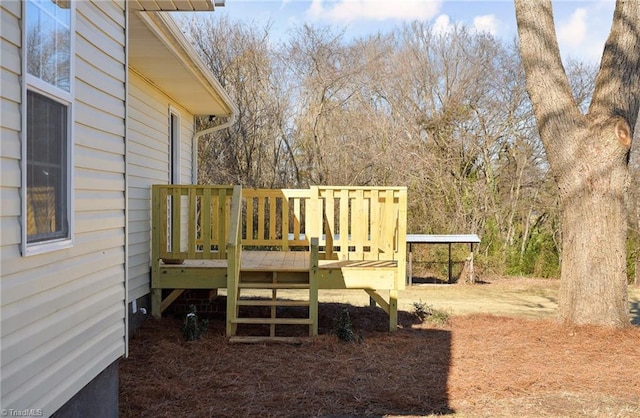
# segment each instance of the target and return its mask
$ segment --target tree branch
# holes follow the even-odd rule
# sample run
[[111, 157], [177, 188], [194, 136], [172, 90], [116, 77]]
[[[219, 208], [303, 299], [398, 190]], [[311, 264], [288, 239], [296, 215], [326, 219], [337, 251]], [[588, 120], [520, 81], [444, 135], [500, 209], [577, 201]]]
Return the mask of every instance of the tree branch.
[[635, 125], [640, 105], [640, 2], [636, 0], [618, 0], [615, 9], [612, 27], [604, 49], [593, 98], [589, 110], [589, 114], [595, 117], [605, 117], [616, 116], [623, 117], [632, 130]]
[[552, 165], [558, 170], [567, 166], [565, 159], [567, 155], [573, 155], [577, 151], [576, 144], [567, 143], [565, 136], [558, 133], [574, 128], [583, 122], [583, 116], [573, 97], [570, 84], [563, 66], [555, 30], [551, 0], [515, 0], [516, 18], [520, 43], [520, 52], [526, 73], [527, 91], [533, 107], [541, 137]]

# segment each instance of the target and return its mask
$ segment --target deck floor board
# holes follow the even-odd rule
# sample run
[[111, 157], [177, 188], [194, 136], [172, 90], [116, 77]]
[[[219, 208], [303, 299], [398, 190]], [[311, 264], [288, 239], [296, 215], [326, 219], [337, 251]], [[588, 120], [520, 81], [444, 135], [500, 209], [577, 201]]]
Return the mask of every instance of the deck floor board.
[[[243, 251], [241, 254], [241, 271], [302, 272], [309, 270], [310, 257], [308, 251]], [[362, 268], [397, 268], [397, 262], [386, 260], [319, 260], [319, 269]], [[222, 269], [227, 267], [227, 261], [218, 259], [208, 260], [187, 260], [182, 264], [177, 265], [169, 264], [163, 265], [163, 268], [218, 268]]]

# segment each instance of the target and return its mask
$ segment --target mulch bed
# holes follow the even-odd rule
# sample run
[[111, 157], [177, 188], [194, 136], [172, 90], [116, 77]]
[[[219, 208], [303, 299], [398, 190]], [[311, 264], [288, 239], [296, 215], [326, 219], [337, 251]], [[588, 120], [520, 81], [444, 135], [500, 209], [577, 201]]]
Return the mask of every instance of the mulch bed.
[[[549, 320], [532, 320], [481, 315], [453, 317], [445, 327], [422, 322], [412, 313], [400, 312], [401, 329], [394, 333], [387, 333], [388, 320], [382, 309], [338, 304], [320, 304], [320, 336], [302, 345], [276, 344], [229, 344], [224, 336], [224, 320], [213, 319], [206, 334], [198, 341], [186, 342], [180, 331], [181, 319], [147, 320], [131, 339], [129, 357], [120, 363], [120, 416], [125, 417], [262, 417], [423, 415], [457, 413], [463, 416], [640, 416], [640, 328], [614, 329], [566, 326]], [[331, 333], [333, 321], [346, 306], [354, 327], [364, 337], [361, 343], [342, 343]]]

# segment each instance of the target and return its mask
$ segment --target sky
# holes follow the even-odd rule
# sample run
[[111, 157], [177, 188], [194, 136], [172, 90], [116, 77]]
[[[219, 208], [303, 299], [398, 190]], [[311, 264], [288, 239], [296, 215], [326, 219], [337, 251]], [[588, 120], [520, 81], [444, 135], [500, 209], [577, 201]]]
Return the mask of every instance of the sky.
[[[391, 30], [405, 22], [419, 20], [432, 23], [434, 30], [446, 32], [455, 24], [463, 24], [478, 31], [485, 31], [510, 43], [517, 35], [513, 0], [299, 0], [226, 0], [225, 7], [216, 9], [216, 13], [224, 14], [230, 18], [263, 24], [271, 22], [274, 41], [285, 40], [292, 28], [307, 23], [320, 26], [329, 25], [338, 28], [346, 28], [345, 36], [349, 39]], [[615, 0], [554, 0], [553, 4], [557, 35], [563, 59], [571, 58], [594, 64], [598, 64], [611, 24]]]

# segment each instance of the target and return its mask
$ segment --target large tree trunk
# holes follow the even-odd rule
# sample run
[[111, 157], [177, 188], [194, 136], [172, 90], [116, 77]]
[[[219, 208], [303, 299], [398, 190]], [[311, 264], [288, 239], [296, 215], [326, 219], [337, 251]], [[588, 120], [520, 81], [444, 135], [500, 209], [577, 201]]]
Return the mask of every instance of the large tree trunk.
[[[561, 318], [570, 322], [621, 326], [629, 323], [627, 298], [626, 249], [627, 216], [625, 198], [628, 174], [622, 163], [593, 150], [588, 150], [579, 159], [575, 157], [570, 169], [559, 178], [562, 228], [562, 250], [561, 283], [559, 299], [559, 313]], [[579, 138], [579, 133], [573, 135], [573, 140], [583, 142], [589, 138], [602, 138], [603, 133], [596, 126], [584, 131], [585, 138]]]
[[557, 43], [550, 0], [515, 0], [521, 53], [526, 75], [528, 91], [553, 175], [558, 185], [561, 205], [562, 235], [561, 288], [559, 303], [559, 314], [562, 319], [574, 323], [622, 326], [629, 325], [626, 266], [626, 237], [627, 227], [626, 198], [629, 181], [628, 158], [640, 101], [640, 3], [636, 0], [617, 0], [612, 28], [604, 52], [593, 98], [587, 115], [581, 114], [573, 98], [561, 60]]

